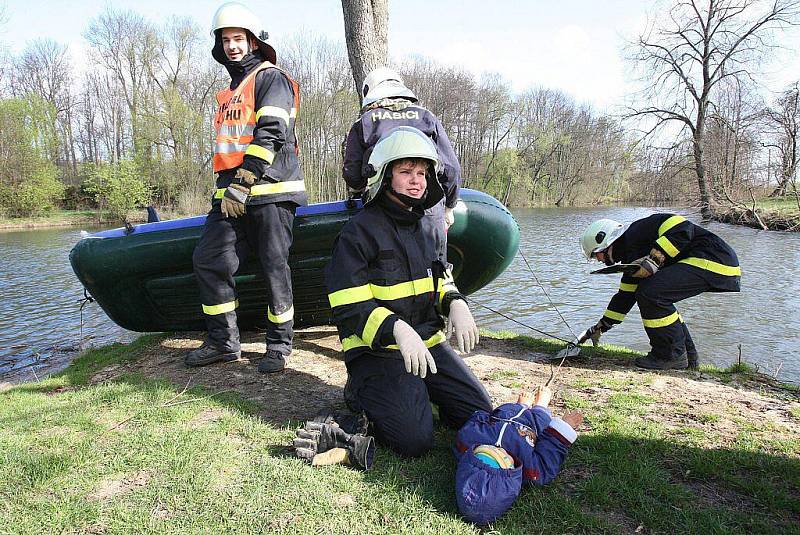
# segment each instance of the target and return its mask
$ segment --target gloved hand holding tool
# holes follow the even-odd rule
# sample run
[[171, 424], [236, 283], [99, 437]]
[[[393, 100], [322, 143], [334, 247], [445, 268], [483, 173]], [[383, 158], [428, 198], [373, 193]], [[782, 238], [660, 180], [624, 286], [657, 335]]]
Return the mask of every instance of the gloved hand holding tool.
[[314, 466], [337, 464], [346, 464], [361, 470], [369, 470], [372, 466], [376, 449], [374, 438], [370, 436], [348, 434], [335, 423], [324, 423], [312, 421], [308, 421], [303, 428], [298, 429], [293, 443], [297, 457], [307, 460]]
[[467, 304], [463, 299], [455, 299], [450, 303], [447, 333], [448, 341], [455, 332], [458, 348], [461, 353], [468, 353], [475, 347], [479, 340], [479, 331]]
[[437, 371], [436, 364], [428, 348], [427, 348], [419, 335], [409, 324], [402, 320], [397, 320], [394, 325], [393, 332], [396, 341], [404, 361], [406, 371], [425, 379], [428, 369], [434, 375]]
[[238, 168], [234, 180], [227, 188], [222, 199], [221, 208], [222, 213], [227, 217], [237, 218], [245, 214], [245, 204], [251, 188], [256, 182], [256, 175], [247, 169]]
[[601, 318], [596, 324], [588, 329], [582, 334], [577, 343], [579, 345], [591, 339], [593, 346], [597, 346], [599, 344], [599, 340], [602, 334], [610, 330], [613, 325], [604, 318]]

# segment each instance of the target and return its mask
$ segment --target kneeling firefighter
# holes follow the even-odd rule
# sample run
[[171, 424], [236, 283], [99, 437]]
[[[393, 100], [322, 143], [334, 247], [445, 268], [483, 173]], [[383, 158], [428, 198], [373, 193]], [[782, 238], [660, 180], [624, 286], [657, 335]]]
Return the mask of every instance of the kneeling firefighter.
[[449, 344], [443, 330], [443, 316], [448, 317], [461, 351], [469, 353], [478, 341], [478, 331], [465, 299], [455, 286], [449, 267], [441, 263], [435, 240], [421, 225], [425, 210], [440, 201], [444, 193], [436, 177], [437, 148], [425, 134], [413, 127], [401, 126], [386, 133], [375, 146], [369, 160], [376, 173], [368, 179], [364, 209], [349, 220], [338, 237], [325, 274], [333, 316], [342, 343], [348, 375], [345, 397], [354, 413], [364, 411], [372, 424], [377, 440], [403, 455], [420, 456], [433, 447], [433, 419], [430, 402], [438, 403], [442, 422], [457, 429], [477, 410], [491, 411], [490, 398], [482, 385]]
[[634, 272], [623, 274], [618, 292], [612, 298], [602, 318], [586, 332], [596, 345], [601, 334], [622, 322], [635, 302], [638, 306], [652, 348], [648, 354], [635, 360], [637, 366], [650, 369], [695, 369], [698, 365], [698, 354], [688, 328], [673, 303], [707, 292], [739, 292], [741, 272], [736, 254], [728, 244], [715, 234], [688, 221], [683, 216], [666, 213], [659, 213], [633, 222], [626, 230], [621, 223], [610, 219], [602, 219], [594, 222], [587, 227], [581, 239], [581, 245], [586, 258], [597, 260], [609, 266], [619, 263], [639, 265]]
[[299, 86], [283, 70], [277, 67], [275, 50], [266, 42], [267, 35], [257, 17], [241, 4], [231, 2], [220, 6], [214, 17], [211, 29], [216, 41], [211, 55], [226, 68], [231, 77], [230, 86], [217, 94], [218, 108], [214, 121], [216, 141], [213, 163], [217, 188], [198, 244], [193, 255], [193, 264], [208, 332], [205, 344], [186, 356], [185, 363], [190, 366], [201, 366], [220, 361], [236, 360], [240, 355], [240, 343], [236, 311], [239, 305], [233, 276], [249, 253], [258, 255], [267, 289], [266, 334], [266, 354], [259, 364], [259, 372], [280, 372], [292, 350], [294, 308], [288, 259], [296, 207], [308, 204], [304, 182], [299, 166], [295, 124], [299, 103]]

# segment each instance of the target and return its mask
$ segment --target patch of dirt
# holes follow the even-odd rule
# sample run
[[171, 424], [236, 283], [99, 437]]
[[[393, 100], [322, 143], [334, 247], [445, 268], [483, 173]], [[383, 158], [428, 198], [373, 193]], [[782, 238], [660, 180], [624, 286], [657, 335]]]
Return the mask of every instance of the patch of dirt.
[[129, 477], [104, 480], [98, 486], [95, 491], [88, 495], [87, 499], [91, 501], [100, 501], [105, 500], [119, 496], [146, 485], [153, 476], [147, 471], [141, 471]]
[[[594, 357], [576, 357], [565, 362], [562, 368], [556, 370], [552, 386], [557, 393], [553, 405], [554, 413], [564, 412], [564, 396], [573, 401], [596, 405], [607, 403], [616, 393], [634, 393], [648, 398], [642, 417], [670, 428], [696, 428], [707, 433], [710, 442], [705, 447], [719, 447], [734, 441], [741, 431], [743, 422], [766, 422], [769, 428], [763, 432], [779, 432], [783, 438], [800, 440], [800, 428], [790, 410], [800, 407], [798, 395], [760, 381], [722, 383], [709, 373], [680, 371], [650, 372], [624, 366], [617, 360]], [[129, 372], [138, 372], [147, 377], [170, 380], [177, 388], [200, 385], [212, 392], [234, 391], [263, 407], [261, 414], [264, 420], [281, 426], [312, 418], [323, 408], [343, 406], [342, 393], [346, 378], [340, 343], [334, 327], [315, 327], [296, 331], [293, 352], [284, 371], [267, 375], [257, 372], [257, 364], [265, 349], [263, 335], [255, 332], [242, 333], [242, 359], [198, 368], [189, 368], [182, 363], [185, 354], [202, 343], [202, 333], [185, 333], [163, 340], [161, 344], [150, 349], [136, 362], [111, 366], [95, 374], [94, 381], [105, 381]], [[478, 348], [464, 360], [486, 387], [495, 404], [513, 401], [521, 388], [532, 389], [548, 380], [552, 369], [547, 354], [534, 351], [519, 341], [483, 337]], [[222, 416], [222, 412], [210, 411], [196, 416], [191, 425], [203, 425]]]

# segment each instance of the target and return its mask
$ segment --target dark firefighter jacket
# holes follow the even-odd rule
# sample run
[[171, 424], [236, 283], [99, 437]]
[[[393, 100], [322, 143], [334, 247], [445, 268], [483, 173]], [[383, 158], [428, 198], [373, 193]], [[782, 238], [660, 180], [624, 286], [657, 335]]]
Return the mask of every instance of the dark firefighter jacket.
[[[653, 248], [662, 252], [666, 259], [662, 269], [677, 263], [687, 264], [699, 269], [713, 291], [718, 292], [739, 292], [741, 271], [736, 253], [726, 242], [713, 233], [688, 221], [683, 216], [664, 213], [658, 213], [636, 221], [613, 243], [612, 255], [615, 262], [630, 263], [649, 254]], [[603, 316], [613, 324], [621, 323], [636, 301], [635, 293], [640, 280], [629, 275], [623, 275], [618, 291], [611, 300]]]
[[450, 141], [439, 119], [428, 110], [403, 99], [392, 99], [410, 103], [402, 109], [394, 110], [383, 107], [378, 107], [367, 111], [354, 123], [349, 132], [346, 141], [343, 169], [343, 177], [350, 188], [361, 191], [366, 187], [367, 179], [374, 174], [368, 163], [373, 148], [380, 138], [388, 131], [399, 126], [410, 126], [418, 129], [427, 135], [435, 143], [440, 161], [438, 177], [445, 192], [445, 206], [453, 208], [457, 202], [461, 180], [461, 168]]
[[[220, 203], [225, 190], [232, 181], [239, 166], [254, 173], [259, 179], [251, 190], [247, 204], [258, 204], [288, 201], [301, 205], [307, 205], [307, 197], [302, 173], [299, 164], [295, 125], [299, 104], [299, 86], [285, 72], [256, 55], [249, 54], [241, 61], [224, 63], [232, 77], [230, 87], [217, 94], [218, 110], [215, 119], [217, 138], [215, 150], [216, 191], [212, 203]], [[237, 156], [230, 158], [219, 157], [224, 150]]]
[[394, 358], [401, 358], [393, 333], [394, 322], [401, 318], [414, 328], [429, 348], [445, 341], [441, 314], [448, 315], [451, 300], [460, 297], [449, 270], [439, 262], [435, 244], [422, 229], [419, 222], [423, 215], [422, 211], [407, 211], [382, 195], [350, 219], [343, 228], [334, 246], [331, 260], [325, 271], [329, 300], [347, 362], [369, 350], [372, 355]]

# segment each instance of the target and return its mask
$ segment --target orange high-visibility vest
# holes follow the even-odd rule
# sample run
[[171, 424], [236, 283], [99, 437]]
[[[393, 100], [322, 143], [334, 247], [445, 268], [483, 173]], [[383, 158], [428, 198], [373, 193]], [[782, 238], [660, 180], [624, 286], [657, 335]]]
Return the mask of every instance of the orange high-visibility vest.
[[[255, 82], [257, 73], [268, 68], [279, 69], [290, 81], [294, 97], [293, 109], [289, 111], [287, 123], [287, 136], [294, 144], [295, 152], [297, 152], [297, 143], [294, 134], [294, 125], [299, 105], [299, 85], [288, 74], [266, 60], [245, 77], [235, 89], [227, 88], [217, 93], [218, 108], [214, 121], [216, 140], [213, 162], [214, 172], [237, 168], [242, 164], [248, 145], [252, 142], [254, 130], [257, 120], [255, 105]], [[263, 148], [260, 155], [271, 164], [274, 154]]]

